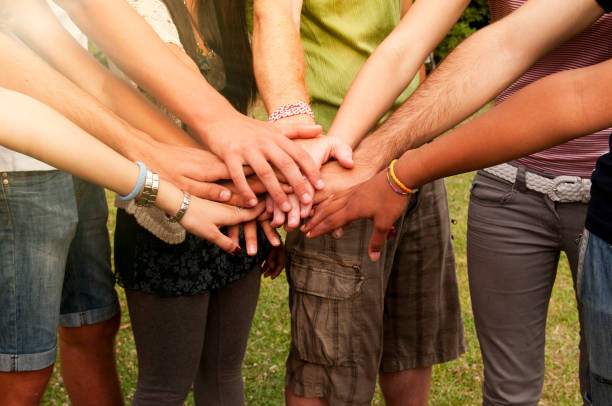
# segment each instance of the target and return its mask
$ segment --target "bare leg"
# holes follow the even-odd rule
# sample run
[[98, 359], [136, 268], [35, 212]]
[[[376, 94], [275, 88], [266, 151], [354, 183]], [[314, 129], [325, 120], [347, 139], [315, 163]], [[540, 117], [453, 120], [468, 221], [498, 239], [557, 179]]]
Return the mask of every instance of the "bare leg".
[[0, 372], [0, 403], [4, 406], [35, 406], [39, 405], [46, 386], [53, 370], [53, 365], [41, 370], [24, 372]]
[[62, 374], [70, 399], [75, 406], [85, 405], [90, 406], [112, 406], [123, 405], [122, 394], [116, 368], [114, 349], [115, 337], [120, 321], [120, 314], [111, 319], [91, 325], [71, 328], [59, 327], [60, 354], [62, 366]]
[[387, 406], [427, 406], [431, 377], [432, 367], [424, 367], [422, 368], [417, 368], [391, 373], [380, 373], [379, 380], [380, 385]]
[[299, 397], [293, 393], [290, 389], [286, 387], [285, 390], [285, 398], [287, 406], [330, 406], [326, 399], [322, 398], [305, 398]]

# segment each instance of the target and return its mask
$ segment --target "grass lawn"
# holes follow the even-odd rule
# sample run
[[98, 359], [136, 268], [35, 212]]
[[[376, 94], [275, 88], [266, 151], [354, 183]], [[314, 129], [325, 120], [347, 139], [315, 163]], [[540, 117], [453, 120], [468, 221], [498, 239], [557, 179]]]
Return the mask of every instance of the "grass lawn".
[[[430, 405], [478, 405], [481, 401], [480, 387], [482, 380], [481, 359], [473, 322], [466, 270], [465, 239], [469, 187], [473, 173], [447, 178], [448, 195], [450, 203], [460, 291], [466, 335], [467, 352], [459, 359], [434, 368], [434, 372]], [[247, 404], [257, 406], [283, 404], [283, 385], [284, 363], [289, 343], [289, 317], [287, 301], [287, 287], [285, 279], [281, 277], [273, 281], [264, 280], [256, 315], [254, 320], [243, 370], [245, 380]], [[546, 374], [544, 392], [540, 405], [576, 405], [580, 403], [577, 380], [577, 360], [578, 322], [568, 263], [564, 257], [561, 262], [549, 312], [547, 331]], [[130, 403], [137, 377], [137, 365], [136, 354], [123, 293], [119, 290], [123, 312], [116, 352], [126, 404]], [[57, 368], [43, 401], [43, 405], [68, 405], [69, 401]], [[109, 230], [114, 231], [114, 209], [109, 220]], [[372, 404], [385, 404], [378, 392]], [[186, 404], [194, 404], [189, 398]]]

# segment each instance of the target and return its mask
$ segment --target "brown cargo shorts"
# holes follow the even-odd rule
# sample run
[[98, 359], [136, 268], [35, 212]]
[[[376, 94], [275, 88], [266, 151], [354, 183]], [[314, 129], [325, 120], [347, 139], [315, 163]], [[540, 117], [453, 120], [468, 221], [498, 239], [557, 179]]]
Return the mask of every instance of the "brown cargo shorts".
[[324, 397], [333, 405], [369, 405], [373, 396], [378, 371], [393, 372], [440, 363], [456, 358], [464, 352], [464, 339], [444, 182], [440, 180], [423, 186], [418, 194], [412, 197], [405, 211], [395, 224], [398, 233], [389, 240], [378, 261], [373, 263], [368, 257], [367, 250], [373, 224], [369, 219], [353, 222], [338, 241], [326, 235], [310, 241], [297, 231], [287, 236], [287, 275], [290, 287], [291, 332], [292, 338], [290, 352], [286, 366], [286, 385], [299, 397]]

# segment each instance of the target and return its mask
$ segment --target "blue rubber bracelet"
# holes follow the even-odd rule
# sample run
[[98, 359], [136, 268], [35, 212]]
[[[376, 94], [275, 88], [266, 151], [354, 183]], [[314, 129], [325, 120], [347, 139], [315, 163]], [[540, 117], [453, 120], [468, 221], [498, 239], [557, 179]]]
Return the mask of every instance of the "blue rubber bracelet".
[[131, 200], [138, 196], [138, 194], [144, 185], [147, 169], [145, 165], [141, 162], [134, 162], [139, 168], [139, 175], [137, 183], [132, 191], [126, 196], [118, 195], [120, 199], [126, 201]]

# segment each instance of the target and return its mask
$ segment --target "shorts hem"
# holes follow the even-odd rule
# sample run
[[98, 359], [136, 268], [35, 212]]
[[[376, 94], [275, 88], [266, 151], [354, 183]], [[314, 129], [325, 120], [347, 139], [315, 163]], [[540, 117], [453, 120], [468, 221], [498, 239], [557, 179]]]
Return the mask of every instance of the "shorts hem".
[[380, 372], [390, 373], [397, 372], [410, 369], [428, 367], [436, 364], [440, 364], [454, 360], [458, 358], [465, 353], [466, 350], [464, 345], [463, 345], [451, 351], [443, 352], [434, 354], [418, 359], [411, 358], [403, 359], [396, 359], [385, 362], [386, 361], [381, 361]]
[[99, 323], [110, 319], [120, 312], [120, 307], [118, 301], [115, 302], [107, 306], [95, 309], [86, 310], [81, 312], [75, 312], [60, 315], [60, 325], [63, 327], [80, 327]]
[[40, 370], [48, 367], [54, 364], [57, 354], [57, 346], [55, 346], [51, 349], [40, 353], [24, 354], [0, 354], [0, 372], [24, 372]]

